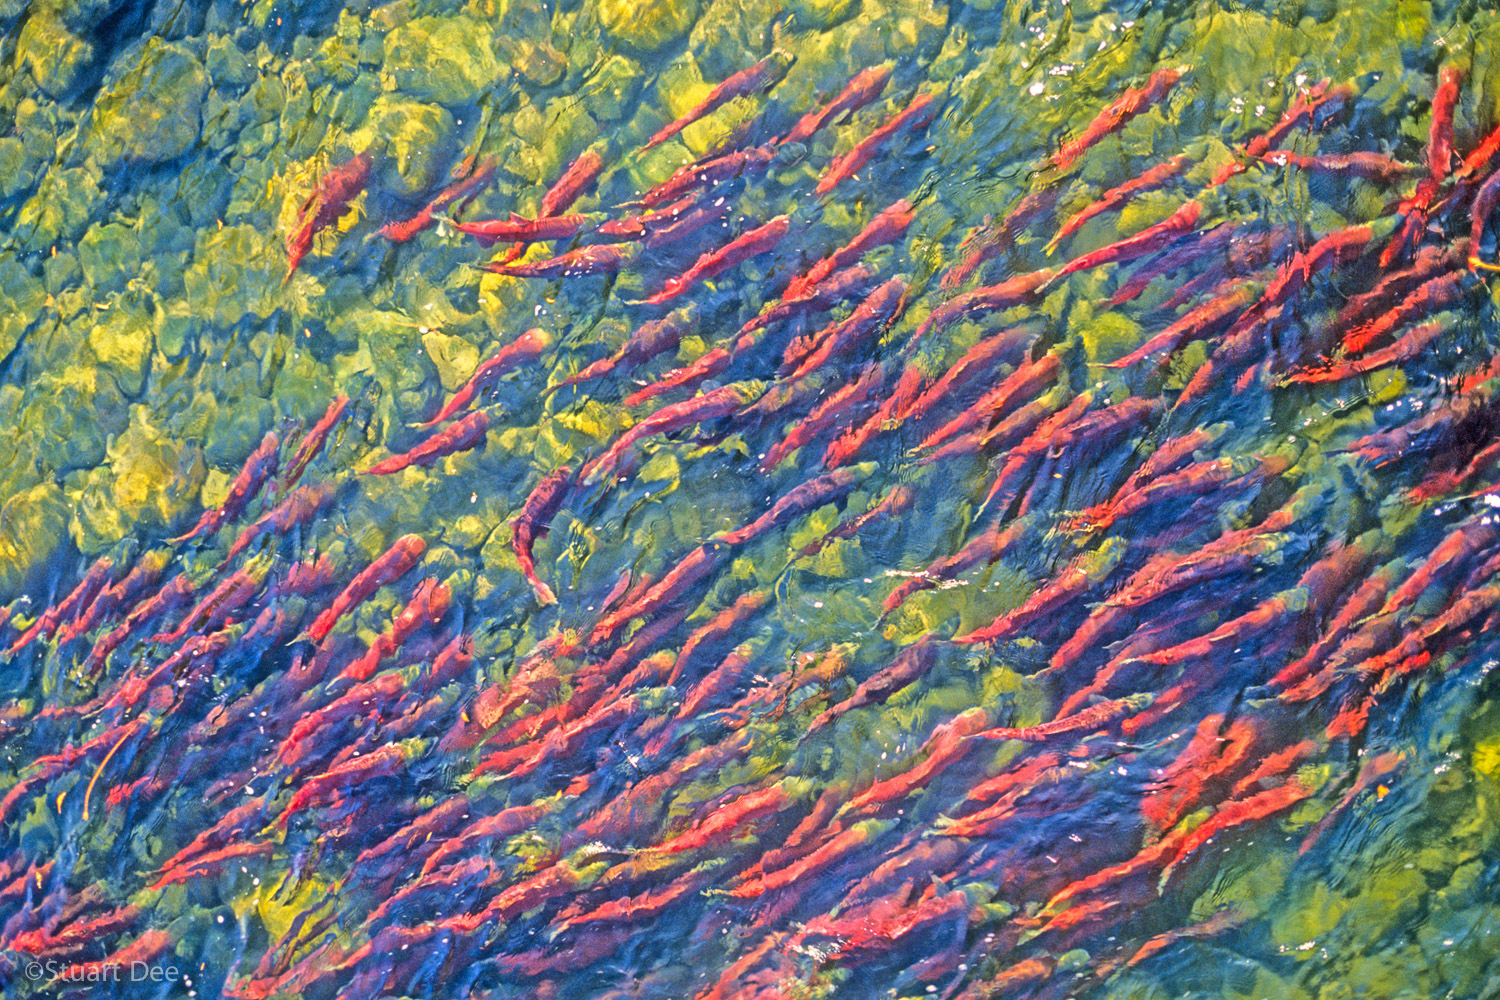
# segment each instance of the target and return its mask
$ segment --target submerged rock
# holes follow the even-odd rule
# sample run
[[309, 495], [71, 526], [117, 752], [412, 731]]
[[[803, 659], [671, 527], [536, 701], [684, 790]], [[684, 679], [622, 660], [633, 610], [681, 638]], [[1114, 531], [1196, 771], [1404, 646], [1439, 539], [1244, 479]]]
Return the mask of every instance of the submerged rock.
[[686, 35], [692, 27], [699, 14], [699, 4], [693, 0], [601, 0], [597, 10], [600, 23], [611, 36], [623, 43], [642, 52], [653, 52]]
[[104, 318], [90, 330], [88, 342], [96, 358], [115, 380], [126, 395], [135, 396], [143, 390], [154, 343], [150, 320], [138, 310], [119, 310], [101, 314]]
[[110, 83], [95, 102], [92, 127], [85, 145], [101, 166], [112, 167], [122, 162], [159, 163], [174, 159], [186, 153], [198, 139], [202, 104], [211, 82], [202, 64], [183, 46], [151, 38], [126, 74]]
[[74, 33], [42, 7], [26, 20], [17, 39], [16, 48], [19, 61], [29, 69], [38, 86], [49, 95], [61, 99], [67, 97], [79, 75], [94, 59], [94, 47]]
[[396, 195], [413, 196], [436, 186], [446, 177], [446, 166], [454, 151], [455, 119], [442, 106], [403, 99], [395, 95], [384, 95], [376, 100], [370, 111], [366, 127], [353, 139], [356, 146], [383, 147], [386, 155], [379, 160], [376, 168], [381, 189]]
[[419, 99], [454, 106], [468, 104], [505, 81], [509, 70], [496, 54], [492, 32], [485, 23], [466, 17], [425, 17], [411, 21], [392, 30], [384, 39], [385, 73], [390, 87]]
[[597, 73], [582, 89], [581, 95], [592, 113], [599, 120], [617, 120], [625, 116], [628, 110], [633, 109], [635, 98], [641, 84], [641, 70], [638, 64], [623, 55], [615, 54], [607, 58]]
[[45, 468], [59, 475], [72, 470], [96, 465], [104, 460], [109, 436], [123, 429], [128, 419], [127, 404], [114, 379], [92, 365], [77, 363], [41, 371], [31, 382], [35, 400], [24, 412], [20, 433], [35, 450], [35, 455]]
[[787, 7], [795, 15], [799, 24], [814, 27], [828, 28], [848, 17], [858, 6], [859, 0], [793, 0]]
[[43, 483], [11, 494], [0, 506], [0, 599], [8, 599], [14, 596], [34, 570], [63, 545], [66, 539], [68, 508], [62, 490], [52, 483]]
[[130, 426], [109, 445], [107, 451], [112, 477], [111, 489], [114, 501], [122, 516], [149, 531], [170, 530], [195, 502], [206, 475], [202, 452], [196, 445], [174, 440], [160, 432], [153, 424], [146, 407], [138, 406], [133, 410]]
[[135, 231], [116, 222], [92, 228], [84, 234], [78, 245], [78, 258], [85, 278], [99, 293], [123, 288], [126, 282], [140, 271], [142, 260], [140, 241]]

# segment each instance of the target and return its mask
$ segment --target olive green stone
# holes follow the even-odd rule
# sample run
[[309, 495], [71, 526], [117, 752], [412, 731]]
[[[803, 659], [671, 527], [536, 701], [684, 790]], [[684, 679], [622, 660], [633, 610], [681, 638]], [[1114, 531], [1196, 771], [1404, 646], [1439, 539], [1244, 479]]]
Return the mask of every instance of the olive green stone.
[[55, 484], [44, 483], [10, 494], [0, 506], [0, 598], [8, 599], [14, 596], [34, 570], [62, 546], [66, 538], [68, 508], [64, 494]]
[[429, 330], [421, 335], [426, 352], [436, 368], [441, 384], [446, 391], [453, 392], [462, 386], [474, 372], [479, 360], [479, 350], [463, 338], [449, 335], [433, 330]]
[[455, 106], [469, 104], [506, 81], [508, 69], [497, 56], [493, 33], [486, 23], [467, 17], [417, 18], [392, 30], [384, 39], [385, 71], [391, 87], [420, 100]]
[[20, 336], [36, 319], [46, 300], [47, 292], [42, 282], [36, 278], [22, 265], [13, 259], [0, 260], [0, 356], [9, 354], [14, 348]]
[[117, 222], [92, 228], [85, 233], [78, 245], [78, 258], [85, 279], [95, 288], [96, 292], [122, 288], [127, 281], [139, 273], [141, 266], [141, 244], [136, 232]]
[[25, 21], [17, 41], [17, 49], [21, 59], [44, 92], [61, 99], [67, 96], [79, 74], [94, 58], [93, 46], [67, 29], [62, 22], [53, 18], [43, 9]]
[[24, 142], [16, 136], [8, 136], [0, 139], [0, 198], [11, 198], [25, 190], [35, 182], [34, 168], [27, 155]]
[[58, 474], [96, 465], [104, 460], [107, 437], [123, 428], [128, 417], [127, 406], [116, 381], [100, 369], [91, 365], [75, 363], [43, 371], [33, 380], [34, 402], [24, 411], [22, 435], [29, 440], [43, 466]]
[[381, 95], [371, 107], [367, 125], [352, 138], [354, 146], [383, 146], [385, 154], [377, 163], [378, 181], [384, 190], [401, 195], [415, 195], [434, 187], [446, 178], [446, 165], [453, 155], [456, 126], [453, 116], [442, 106], [403, 99], [396, 95]]
[[153, 423], [145, 407], [138, 407], [133, 411], [130, 426], [109, 445], [108, 456], [113, 477], [112, 486], [113, 500], [125, 518], [150, 530], [170, 528], [195, 503], [206, 474], [202, 453], [195, 445], [178, 441], [162, 433]]
[[140, 311], [123, 309], [100, 314], [104, 318], [91, 329], [88, 340], [89, 345], [98, 361], [114, 378], [124, 393], [130, 396], [137, 396], [144, 387], [147, 370], [153, 347], [153, 337], [150, 321]]
[[691, 29], [699, 14], [699, 7], [696, 0], [600, 0], [597, 10], [600, 23], [611, 36], [623, 43], [642, 52], [653, 52], [682, 37]]
[[641, 82], [642, 72], [639, 65], [625, 56], [615, 54], [608, 57], [595, 75], [582, 88], [581, 95], [593, 116], [602, 121], [620, 120], [628, 110], [632, 110]]
[[858, 5], [859, 0], [794, 0], [788, 6], [788, 10], [796, 17], [798, 26], [828, 28], [848, 17]]
[[202, 64], [184, 47], [154, 38], [149, 40], [138, 58], [124, 75], [108, 84], [94, 104], [93, 125], [85, 144], [101, 166], [110, 167], [123, 162], [160, 163], [180, 157], [191, 148], [199, 136], [201, 107], [211, 81]]
[[257, 79], [258, 73], [252, 56], [246, 53], [228, 37], [220, 36], [210, 40], [206, 55], [206, 67], [216, 87], [248, 85]]

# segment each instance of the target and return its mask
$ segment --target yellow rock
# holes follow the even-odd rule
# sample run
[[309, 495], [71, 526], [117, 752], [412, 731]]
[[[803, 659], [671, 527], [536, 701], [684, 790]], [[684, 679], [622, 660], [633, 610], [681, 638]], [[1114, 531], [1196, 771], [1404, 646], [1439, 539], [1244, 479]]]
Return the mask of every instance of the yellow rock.
[[8, 599], [21, 587], [32, 570], [53, 553], [64, 541], [67, 523], [67, 510], [62, 491], [52, 483], [43, 483], [13, 494], [0, 507], [0, 589]]
[[478, 364], [479, 353], [477, 348], [462, 338], [430, 330], [422, 335], [423, 345], [437, 370], [442, 387], [449, 392], [456, 391], [471, 377]]
[[115, 377], [122, 391], [133, 397], [142, 390], [149, 360], [154, 346], [152, 331], [146, 318], [138, 312], [118, 311], [102, 314], [104, 321], [94, 325], [89, 334], [89, 345], [98, 361]]
[[206, 470], [201, 451], [195, 446], [176, 443], [164, 437], [152, 424], [146, 407], [138, 405], [133, 412], [130, 426], [109, 445], [108, 452], [109, 463], [114, 475], [113, 488], [114, 501], [126, 518], [147, 526], [170, 527], [196, 498], [206, 478]]
[[598, 9], [599, 20], [607, 31], [622, 42], [643, 52], [652, 52], [688, 33], [699, 14], [699, 4], [694, 0], [601, 0]]

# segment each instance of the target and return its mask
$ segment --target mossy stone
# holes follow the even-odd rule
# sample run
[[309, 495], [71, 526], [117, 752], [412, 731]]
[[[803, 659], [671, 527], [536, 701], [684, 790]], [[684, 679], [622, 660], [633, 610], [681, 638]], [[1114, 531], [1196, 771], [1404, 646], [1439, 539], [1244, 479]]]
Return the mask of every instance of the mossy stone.
[[268, 247], [266, 238], [251, 225], [207, 229], [200, 233], [193, 259], [183, 276], [185, 296], [192, 312], [202, 320], [229, 327], [246, 315], [264, 318], [273, 310], [272, 300], [277, 298], [284, 265], [275, 252], [281, 248]]
[[32, 384], [35, 402], [25, 410], [20, 434], [32, 443], [36, 456], [46, 468], [57, 474], [97, 465], [105, 459], [108, 436], [122, 429], [128, 420], [127, 404], [115, 381], [92, 365], [72, 364], [46, 370], [36, 376]]
[[580, 95], [595, 118], [605, 122], [621, 119], [629, 109], [633, 109], [636, 95], [640, 87], [642, 72], [639, 65], [632, 60], [620, 54], [614, 54], [607, 58], [595, 76], [582, 88]]
[[436, 368], [440, 382], [446, 391], [453, 392], [462, 386], [472, 375], [478, 363], [479, 355], [478, 349], [463, 338], [449, 335], [433, 330], [422, 334], [422, 341], [427, 354]]
[[78, 259], [85, 278], [98, 292], [123, 288], [126, 282], [140, 272], [142, 260], [140, 240], [135, 231], [117, 222], [92, 228], [85, 233], [78, 246]]
[[445, 166], [452, 155], [457, 127], [453, 116], [442, 106], [403, 99], [395, 95], [381, 95], [372, 105], [366, 126], [350, 140], [357, 146], [384, 143], [385, 154], [377, 163], [378, 182], [382, 189], [396, 195], [412, 196], [428, 190], [446, 178]]
[[384, 70], [391, 87], [418, 99], [453, 106], [468, 105], [508, 77], [508, 69], [496, 54], [493, 33], [486, 24], [472, 18], [460, 17], [428, 17], [415, 19], [392, 30], [384, 39]]
[[67, 529], [75, 545], [84, 556], [94, 556], [108, 550], [129, 534], [133, 527], [114, 502], [109, 467], [98, 466], [87, 470], [76, 471], [65, 480], [64, 488], [71, 515]]
[[217, 376], [205, 387], [216, 411], [206, 429], [205, 449], [207, 461], [217, 466], [237, 465], [257, 446], [275, 418], [275, 410], [271, 403], [260, 396], [259, 366], [252, 361], [219, 370]]
[[61, 242], [70, 242], [77, 239], [87, 227], [103, 197], [93, 172], [84, 168], [48, 171], [33, 195], [22, 205], [16, 230], [29, 236], [27, 242], [34, 249], [49, 249]]
[[654, 52], [688, 33], [699, 16], [699, 6], [696, 0], [600, 0], [597, 10], [600, 23], [611, 36], [624, 44], [644, 53]]
[[111, 487], [115, 504], [126, 519], [153, 531], [170, 529], [195, 501], [206, 474], [202, 452], [194, 445], [172, 440], [153, 426], [147, 407], [139, 406], [133, 410], [129, 426], [107, 448], [113, 478]]
[[216, 88], [247, 86], [258, 78], [258, 71], [251, 55], [246, 53], [229, 37], [219, 35], [209, 42], [205, 60], [206, 68]]
[[42, 104], [28, 97], [18, 102], [15, 111], [15, 132], [25, 145], [29, 156], [36, 161], [52, 160], [56, 152], [56, 141], [59, 125], [56, 106], [50, 103]]
[[859, 0], [794, 0], [788, 6], [788, 11], [794, 15], [799, 26], [811, 28], [828, 28], [847, 18], [859, 4]]
[[561, 79], [567, 68], [566, 56], [545, 39], [539, 41], [502, 37], [500, 41], [501, 46], [514, 69], [527, 82], [537, 87], [550, 87]]
[[31, 573], [64, 544], [68, 525], [68, 509], [66, 499], [61, 489], [52, 483], [44, 483], [13, 493], [0, 506], [0, 599], [9, 600], [24, 585]]
[[23, 265], [13, 259], [0, 260], [0, 356], [8, 355], [15, 347], [22, 333], [34, 322], [46, 299], [47, 293], [43, 283], [32, 275]]
[[8, 136], [0, 139], [0, 199], [9, 199], [28, 189], [35, 181], [34, 164], [27, 154], [24, 142], [19, 137]]
[[211, 83], [202, 64], [184, 46], [154, 38], [148, 41], [130, 70], [107, 86], [95, 103], [93, 125], [86, 146], [102, 166], [110, 167], [122, 162], [159, 163], [176, 159], [191, 149], [199, 134], [202, 103]]
[[150, 321], [141, 311], [120, 309], [101, 314], [103, 320], [93, 326], [89, 334], [89, 345], [98, 361], [115, 380], [126, 395], [136, 397], [143, 389], [154, 345], [154, 340]]
[[193, 336], [197, 325], [195, 319], [184, 303], [179, 301], [158, 312], [155, 340], [157, 347], [168, 361], [179, 361], [194, 344]]
[[67, 97], [79, 74], [94, 58], [93, 46], [70, 30], [42, 6], [34, 15], [27, 18], [17, 40], [17, 51], [21, 61], [30, 71], [38, 86], [49, 95], [61, 99]]

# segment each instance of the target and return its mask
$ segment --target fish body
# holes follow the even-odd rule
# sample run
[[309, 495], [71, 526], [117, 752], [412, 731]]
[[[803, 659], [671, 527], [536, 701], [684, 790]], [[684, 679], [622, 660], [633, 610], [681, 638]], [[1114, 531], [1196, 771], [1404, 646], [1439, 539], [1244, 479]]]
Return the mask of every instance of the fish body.
[[330, 693], [345, 690], [352, 683], [366, 682], [373, 675], [383, 660], [398, 651], [418, 629], [438, 624], [452, 605], [452, 590], [447, 584], [430, 578], [421, 581], [414, 590], [411, 598], [386, 631], [376, 638], [364, 655], [347, 666], [339, 677], [329, 687]]
[[770, 88], [784, 76], [795, 57], [778, 49], [752, 66], [733, 75], [716, 86], [707, 97], [689, 111], [654, 134], [642, 148], [648, 150], [671, 138], [691, 124], [710, 114], [734, 98]]
[[544, 477], [527, 497], [513, 524], [512, 548], [523, 571], [539, 601], [544, 604], [556, 603], [555, 593], [536, 575], [532, 553], [535, 540], [544, 537], [550, 529], [552, 520], [565, 501], [573, 481], [573, 469], [568, 466], [561, 466]]
[[1442, 181], [1449, 175], [1455, 156], [1453, 142], [1454, 115], [1460, 95], [1463, 73], [1456, 66], [1448, 65], [1440, 71], [1438, 84], [1432, 102], [1432, 113], [1427, 150], [1429, 176], [1435, 181]]
[[416, 565], [426, 550], [426, 543], [419, 535], [407, 535], [401, 537], [385, 552], [355, 577], [338, 596], [330, 607], [324, 610], [307, 630], [306, 637], [316, 644], [322, 642], [342, 616], [365, 600], [381, 587], [395, 581]]
[[746, 405], [750, 401], [745, 389], [738, 385], [731, 384], [678, 403], [666, 406], [637, 423], [622, 435], [602, 454], [588, 463], [581, 471], [582, 481], [587, 485], [607, 476], [613, 475], [625, 453], [637, 443], [649, 437], [668, 433], [701, 422], [727, 416]]
[[648, 616], [683, 600], [693, 586], [706, 577], [721, 565], [731, 550], [724, 542], [714, 539], [694, 549], [656, 583], [649, 587], [635, 600], [626, 602], [614, 611], [601, 617], [591, 632], [589, 639], [590, 644], [608, 641], [634, 618]]
[[435, 196], [415, 215], [408, 220], [388, 222], [378, 232], [391, 242], [406, 242], [433, 225], [437, 220], [437, 214], [450, 205], [471, 197], [484, 188], [492, 179], [499, 162], [497, 157], [488, 156], [474, 165], [472, 157], [464, 162], [473, 166], [472, 172], [448, 185]]
[[831, 163], [817, 184], [816, 191], [819, 196], [828, 194], [841, 182], [851, 177], [871, 161], [891, 139], [906, 129], [921, 129], [933, 120], [937, 112], [934, 95], [922, 94], [913, 100], [907, 107]]
[[771, 509], [748, 525], [718, 536], [726, 544], [739, 547], [774, 528], [785, 524], [798, 515], [844, 496], [868, 476], [869, 468], [845, 467], [825, 473], [794, 488], [776, 502]]
[[890, 67], [881, 66], [868, 68], [859, 72], [850, 81], [833, 99], [802, 116], [788, 133], [780, 140], [780, 144], [805, 143], [821, 130], [841, 116], [851, 114], [867, 105], [883, 91], [891, 75]]
[[1358, 152], [1342, 155], [1307, 156], [1287, 151], [1272, 151], [1263, 155], [1262, 160], [1276, 165], [1290, 167], [1306, 172], [1358, 178], [1380, 183], [1390, 183], [1412, 174], [1416, 168], [1408, 164], [1401, 163], [1381, 154], [1369, 152]]
[[540, 278], [573, 277], [603, 273], [614, 273], [629, 265], [637, 254], [636, 248], [613, 244], [597, 244], [578, 248], [548, 259], [521, 264], [490, 263], [482, 266], [487, 271], [509, 277]]
[[368, 180], [373, 162], [368, 153], [359, 153], [342, 165], [329, 171], [319, 181], [315, 191], [304, 204], [300, 213], [297, 226], [287, 239], [288, 269], [285, 281], [291, 277], [308, 251], [317, 232], [336, 221], [344, 212], [350, 203], [364, 188]]
[[1186, 155], [1179, 155], [1159, 164], [1107, 191], [1096, 200], [1075, 213], [1061, 226], [1047, 247], [1052, 248], [1100, 214], [1119, 208], [1141, 193], [1155, 189], [1180, 174], [1191, 161]]
[[1063, 145], [1050, 161], [1053, 169], [1060, 172], [1069, 168], [1083, 153], [1104, 138], [1117, 132], [1134, 118], [1162, 100], [1180, 80], [1180, 71], [1169, 68], [1156, 70], [1142, 88], [1128, 90], [1103, 110], [1082, 132], [1078, 137]]
[[381, 778], [394, 776], [407, 761], [407, 751], [401, 744], [387, 744], [369, 753], [357, 756], [303, 781], [283, 812], [275, 822], [275, 826], [286, 829], [291, 816], [308, 808], [330, 804], [348, 788]]
[[190, 540], [204, 534], [214, 533], [225, 523], [237, 517], [271, 477], [275, 475], [279, 463], [280, 437], [274, 430], [267, 433], [257, 447], [246, 460], [241, 470], [232, 482], [228, 495], [218, 508], [205, 511], [193, 528], [185, 534], [171, 540], [175, 544]]
[[597, 149], [591, 148], [580, 155], [546, 193], [543, 197], [538, 213], [539, 218], [557, 217], [564, 212], [586, 191], [594, 185], [604, 165], [602, 156]]
[[936, 664], [940, 641], [929, 633], [903, 649], [885, 666], [859, 685], [850, 697], [826, 710], [809, 723], [805, 737], [819, 731], [847, 712], [867, 705], [884, 702], [887, 698], [923, 677]]
[[704, 254], [684, 273], [667, 281], [662, 290], [646, 300], [648, 304], [659, 305], [679, 296], [700, 282], [711, 279], [743, 261], [771, 251], [789, 231], [790, 217], [783, 215], [742, 234], [724, 246]]
[[958, 320], [974, 314], [998, 311], [1038, 301], [1045, 289], [1059, 274], [1047, 268], [1038, 271], [1021, 274], [995, 285], [981, 287], [958, 295], [934, 309], [920, 325], [903, 350], [909, 352], [916, 343], [934, 331], [940, 331]]
[[901, 277], [891, 279], [875, 289], [855, 309], [848, 318], [825, 329], [815, 347], [786, 377], [791, 381], [799, 380], [821, 367], [830, 359], [856, 348], [881, 332], [892, 322], [905, 297], [908, 285]]
[[78, 615], [95, 599], [108, 583], [114, 561], [108, 557], [100, 557], [85, 573], [79, 583], [62, 600], [42, 613], [35, 622], [18, 637], [7, 651], [7, 655], [13, 656], [39, 636], [45, 639], [51, 638], [65, 621]]
[[549, 393], [557, 390], [600, 378], [617, 370], [631, 368], [666, 352], [675, 350], [695, 317], [696, 310], [688, 308], [674, 311], [665, 317], [647, 322], [637, 329], [613, 355], [591, 364], [548, 389]]
[[1119, 547], [1110, 547], [1098, 552], [1087, 552], [1077, 557], [1053, 579], [1040, 588], [1020, 606], [998, 617], [988, 626], [958, 637], [954, 641], [961, 644], [990, 643], [1013, 636], [1032, 624], [1051, 615], [1096, 585], [1113, 571], [1124, 555]]
[[507, 373], [535, 361], [551, 342], [551, 337], [538, 327], [527, 331], [478, 366], [468, 381], [440, 410], [434, 417], [417, 425], [424, 428], [433, 426], [451, 417], [469, 405]]
[[798, 285], [800, 279], [795, 279], [779, 301], [743, 325], [740, 331], [742, 335], [753, 333], [777, 322], [811, 312], [830, 308], [866, 292], [875, 278], [874, 270], [864, 264], [855, 264], [836, 272], [816, 284], [805, 287]]
[[406, 452], [382, 461], [365, 470], [365, 475], [391, 475], [413, 465], [427, 467], [442, 457], [473, 448], [485, 440], [489, 429], [489, 416], [482, 411], [471, 411], [455, 423], [433, 434]]
[[585, 220], [581, 215], [546, 216], [530, 219], [513, 213], [508, 219], [502, 219], [455, 223], [456, 228], [462, 232], [473, 237], [483, 246], [488, 247], [500, 242], [521, 243], [571, 238], [583, 228]]
[[1058, 278], [1106, 264], [1132, 261], [1165, 248], [1193, 231], [1201, 215], [1202, 205], [1195, 200], [1184, 204], [1165, 220], [1129, 237], [1073, 259], [1058, 272]]
[[768, 168], [775, 159], [777, 149], [773, 143], [730, 152], [705, 162], [685, 165], [673, 173], [669, 178], [642, 195], [639, 203], [646, 208], [654, 208], [679, 199], [695, 188], [712, 185], [733, 178], [761, 172]]
[[289, 489], [296, 483], [307, 466], [322, 450], [329, 436], [346, 415], [350, 402], [348, 397], [340, 393], [330, 403], [324, 413], [303, 438], [287, 467], [281, 485], [283, 489]]
[[1191, 342], [1209, 338], [1226, 328], [1257, 300], [1260, 290], [1255, 284], [1249, 282], [1240, 284], [1194, 308], [1130, 353], [1104, 366], [1111, 368], [1122, 368], [1132, 366], [1158, 352], [1174, 352]]
[[137, 600], [157, 582], [170, 561], [170, 555], [163, 551], [154, 551], [142, 556], [126, 575], [117, 582], [102, 589], [96, 598], [87, 604], [87, 608], [59, 627], [56, 633], [59, 645], [64, 645], [89, 632], [109, 616]]
[[278, 505], [241, 531], [224, 559], [226, 564], [236, 558], [259, 538], [268, 533], [284, 534], [297, 526], [308, 523], [332, 503], [338, 492], [337, 484], [326, 481], [294, 489]]
[[905, 199], [900, 199], [877, 215], [847, 244], [816, 263], [805, 273], [793, 279], [783, 294], [783, 299], [796, 299], [807, 295], [830, 276], [853, 265], [869, 250], [895, 242], [903, 237], [914, 218], [914, 207]]
[[803, 446], [825, 430], [843, 420], [873, 398], [884, 382], [884, 369], [878, 363], [869, 362], [859, 375], [830, 394], [809, 412], [807, 416], [787, 430], [772, 446], [761, 461], [760, 467], [763, 472], [770, 472], [794, 451]]
[[1050, 352], [1034, 361], [1024, 362], [1012, 373], [982, 396], [966, 410], [931, 433], [919, 443], [916, 450], [927, 451], [998, 418], [1000, 414], [1012, 410], [1019, 404], [1032, 399], [1045, 388], [1054, 383], [1061, 368], [1061, 361], [1057, 355]]

